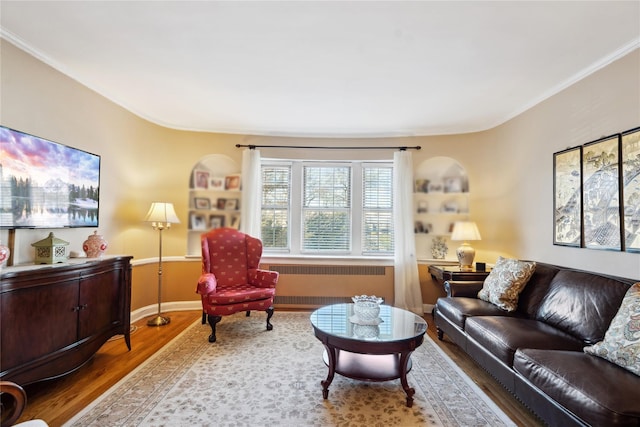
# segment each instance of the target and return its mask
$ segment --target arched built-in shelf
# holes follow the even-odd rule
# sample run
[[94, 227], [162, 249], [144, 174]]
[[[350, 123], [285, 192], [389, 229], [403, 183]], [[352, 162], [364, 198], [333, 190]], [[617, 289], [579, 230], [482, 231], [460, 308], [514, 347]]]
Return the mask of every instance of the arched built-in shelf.
[[416, 240], [416, 252], [419, 259], [433, 259], [432, 248], [434, 237], [438, 237], [448, 242], [454, 222], [469, 219], [469, 180], [465, 169], [454, 159], [447, 157], [433, 157], [422, 162], [414, 171], [415, 178], [414, 199], [414, 213]]
[[189, 181], [189, 208], [187, 248], [187, 255], [199, 256], [201, 254], [200, 241], [201, 234], [211, 229], [223, 226], [239, 228], [240, 218], [241, 183], [240, 168], [234, 160], [227, 156], [218, 154], [212, 154], [203, 158], [193, 167]]

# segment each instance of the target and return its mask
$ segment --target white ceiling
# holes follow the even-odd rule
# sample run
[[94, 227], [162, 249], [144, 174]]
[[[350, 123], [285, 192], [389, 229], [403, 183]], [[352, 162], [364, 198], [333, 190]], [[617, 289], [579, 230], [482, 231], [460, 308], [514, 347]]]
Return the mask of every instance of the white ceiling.
[[170, 128], [230, 133], [272, 135], [373, 137], [462, 133], [489, 129], [515, 116], [630, 51], [640, 47], [640, 1], [376, 1], [160, 1], [0, 1], [0, 34], [6, 39], [139, 116]]

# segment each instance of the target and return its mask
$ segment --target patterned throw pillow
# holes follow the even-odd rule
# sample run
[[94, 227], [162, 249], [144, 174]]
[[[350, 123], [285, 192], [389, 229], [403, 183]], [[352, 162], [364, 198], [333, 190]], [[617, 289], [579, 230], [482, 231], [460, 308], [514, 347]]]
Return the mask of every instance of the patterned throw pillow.
[[536, 263], [499, 257], [495, 265], [485, 280], [482, 288], [478, 294], [478, 298], [491, 303], [504, 310], [510, 312], [516, 309], [520, 292], [522, 291], [535, 270]]
[[639, 376], [640, 376], [640, 282], [635, 284], [628, 290], [616, 315], [613, 319], [605, 335], [604, 340], [592, 345], [584, 348], [584, 352], [590, 354], [601, 357], [626, 369]]

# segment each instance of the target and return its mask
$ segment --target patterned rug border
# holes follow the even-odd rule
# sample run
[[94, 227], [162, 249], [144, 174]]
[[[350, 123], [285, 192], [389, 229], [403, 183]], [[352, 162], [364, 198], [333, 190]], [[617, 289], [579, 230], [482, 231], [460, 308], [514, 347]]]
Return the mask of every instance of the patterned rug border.
[[[422, 394], [422, 406], [419, 398], [414, 405], [414, 412], [424, 410], [422, 425], [462, 426], [471, 425], [495, 425], [499, 422], [507, 426], [516, 426], [509, 418], [480, 388], [469, 376], [464, 373], [437, 343], [425, 334], [425, 342], [416, 352], [422, 349], [421, 363], [415, 352], [413, 358], [414, 364], [413, 370], [409, 374], [409, 384]], [[67, 422], [64, 427], [85, 424], [76, 424], [84, 418], [83, 422], [89, 422], [93, 425], [125, 425], [129, 426], [158, 425], [165, 425], [153, 411], [157, 412], [154, 405], [160, 401], [150, 403], [144, 400], [143, 405], [135, 410], [138, 414], [134, 421], [130, 417], [127, 422], [109, 423], [109, 418], [103, 419], [107, 424], [100, 424], [100, 413], [91, 418], [89, 414], [102, 404], [108, 397], [114, 399], [114, 393], [121, 395], [136, 387], [130, 383], [128, 388], [118, 390], [128, 381], [136, 382], [136, 377], [145, 373], [145, 369], [159, 360], [166, 360], [167, 352], [175, 352], [180, 341], [185, 337], [185, 344], [189, 344], [189, 338], [184, 336], [188, 334], [201, 334], [208, 326], [202, 325], [199, 319], [191, 324], [153, 355], [120, 380]], [[341, 414], [344, 409], [340, 405], [340, 396], [350, 398], [346, 403], [354, 404], [352, 390], [341, 390], [351, 387], [353, 383], [363, 383], [343, 378], [337, 374], [329, 396], [329, 400], [322, 400], [320, 382], [321, 377], [317, 378], [317, 385], [312, 392], [318, 398], [316, 406], [325, 407], [329, 406], [330, 412], [337, 412]], [[362, 421], [340, 419], [336, 418], [336, 422], [324, 423], [318, 420], [310, 421], [310, 425], [386, 425], [379, 421], [374, 424], [369, 424]], [[391, 384], [383, 387], [388, 388], [393, 400], [404, 401], [401, 389], [394, 388], [393, 381], [384, 383], [367, 383], [371, 384]], [[363, 407], [376, 407], [370, 396], [357, 403], [361, 406], [353, 411], [357, 416]], [[280, 314], [285, 319], [289, 316], [309, 317], [311, 313], [305, 312], [289, 312]], [[442, 377], [432, 378], [432, 373], [429, 368], [437, 364], [441, 371]], [[181, 365], [195, 365], [203, 356], [201, 351], [196, 359], [179, 363]], [[464, 401], [475, 401], [469, 411], [465, 411]], [[322, 346], [314, 336], [309, 323], [311, 341]], [[171, 387], [180, 386], [180, 382], [185, 380], [179, 376]], [[106, 413], [117, 410], [117, 406], [108, 406], [109, 402], [105, 402], [108, 408]], [[228, 425], [249, 425], [239, 421], [232, 423], [227, 420]], [[391, 411], [406, 411], [402, 404]], [[380, 394], [380, 389], [372, 390], [376, 400]], [[186, 418], [183, 425], [198, 425], [198, 421], [189, 423]], [[395, 423], [387, 421], [387, 425], [410, 425], [405, 423]], [[308, 414], [302, 419], [313, 420], [313, 415]], [[453, 390], [449, 390], [447, 386], [443, 386], [444, 383], [451, 383]], [[399, 420], [403, 419], [401, 414], [391, 415]], [[212, 345], [207, 343], [201, 347], [206, 348]], [[203, 334], [203, 343], [207, 339]], [[420, 408], [427, 404], [429, 408]], [[429, 352], [433, 347], [436, 352]], [[355, 393], [363, 393], [356, 389]], [[321, 375], [327, 375], [325, 370]], [[254, 334], [255, 327], [250, 334]], [[348, 418], [354, 415], [349, 413]], [[463, 402], [457, 406], [458, 401]], [[317, 355], [320, 360], [322, 355]], [[335, 401], [331, 401], [333, 395]], [[389, 399], [388, 396], [381, 399]], [[286, 421], [282, 419], [284, 426]], [[414, 421], [411, 425], [417, 425]]]

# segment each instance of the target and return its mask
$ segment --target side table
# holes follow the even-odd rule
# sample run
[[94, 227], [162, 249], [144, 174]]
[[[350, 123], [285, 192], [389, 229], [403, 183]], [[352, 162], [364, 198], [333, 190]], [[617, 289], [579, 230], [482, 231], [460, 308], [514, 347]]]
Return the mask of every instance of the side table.
[[[433, 280], [442, 286], [448, 281], [465, 282], [465, 281], [472, 282], [483, 281], [490, 273], [491, 269], [487, 267], [486, 271], [479, 271], [474, 268], [473, 270], [462, 271], [458, 266], [446, 265], [429, 265], [429, 272]], [[445, 287], [445, 291], [447, 291], [447, 295], [450, 296], [450, 290]]]

